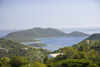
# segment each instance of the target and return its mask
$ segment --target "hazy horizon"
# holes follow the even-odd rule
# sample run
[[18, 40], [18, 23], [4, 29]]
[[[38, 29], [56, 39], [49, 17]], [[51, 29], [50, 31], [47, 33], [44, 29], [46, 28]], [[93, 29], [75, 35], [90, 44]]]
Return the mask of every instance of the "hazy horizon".
[[92, 28], [96, 27], [100, 27], [100, 0], [0, 0], [0, 29], [4, 30], [11, 29], [27, 29], [35, 27], [40, 27], [47, 28], [45, 27], [58, 28], [81, 28], [81, 27], [85, 28], [90, 27]]

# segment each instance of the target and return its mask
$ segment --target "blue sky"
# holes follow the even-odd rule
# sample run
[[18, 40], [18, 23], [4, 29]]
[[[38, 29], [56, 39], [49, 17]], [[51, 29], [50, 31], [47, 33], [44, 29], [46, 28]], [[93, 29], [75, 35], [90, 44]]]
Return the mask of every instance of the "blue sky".
[[0, 29], [26, 29], [36, 27], [44, 27], [61, 28], [70, 28], [87, 27], [100, 27], [100, 0], [0, 0]]

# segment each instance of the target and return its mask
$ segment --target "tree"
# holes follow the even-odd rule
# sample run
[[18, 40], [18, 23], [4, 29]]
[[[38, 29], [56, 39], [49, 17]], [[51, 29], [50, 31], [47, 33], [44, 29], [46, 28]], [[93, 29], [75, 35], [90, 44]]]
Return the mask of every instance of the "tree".
[[84, 52], [80, 52], [80, 57], [83, 58], [87, 58], [86, 53]]
[[57, 62], [51, 63], [48, 64], [47, 67], [90, 67], [91, 61], [86, 60], [88, 61], [84, 60], [74, 59], [65, 59], [67, 60], [62, 60]]
[[0, 59], [0, 67], [4, 65], [9, 65], [10, 63], [10, 59], [8, 58], [3, 57], [1, 58]]
[[11, 60], [11, 67], [19, 67], [27, 64], [28, 63], [26, 59], [22, 57], [13, 57]]

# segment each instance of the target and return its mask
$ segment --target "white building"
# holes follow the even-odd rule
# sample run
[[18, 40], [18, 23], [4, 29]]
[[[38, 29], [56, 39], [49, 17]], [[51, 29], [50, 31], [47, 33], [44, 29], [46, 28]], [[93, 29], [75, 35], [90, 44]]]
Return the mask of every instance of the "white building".
[[48, 59], [57, 57], [59, 55], [63, 55], [63, 53], [53, 53], [55, 54], [50, 54], [48, 55]]
[[0, 50], [4, 50], [5, 49], [0, 47]]
[[29, 48], [20, 48], [23, 50], [27, 50]]

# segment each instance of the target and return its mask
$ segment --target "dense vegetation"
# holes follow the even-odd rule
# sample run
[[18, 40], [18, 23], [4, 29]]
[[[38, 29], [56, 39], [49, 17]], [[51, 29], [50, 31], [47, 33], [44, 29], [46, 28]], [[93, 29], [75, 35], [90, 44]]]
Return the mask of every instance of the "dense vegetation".
[[0, 39], [0, 47], [5, 48], [7, 49], [21, 47], [19, 48], [24, 47], [24, 45], [14, 41], [4, 39]]
[[29, 61], [23, 57], [15, 57], [9, 58], [3, 57], [1, 58], [0, 59], [0, 67], [46, 67], [46, 65], [42, 63], [33, 61]]
[[[48, 52], [47, 52], [42, 49], [33, 48], [32, 50], [32, 48], [25, 51], [20, 49], [9, 50], [7, 56], [3, 57], [0, 59], [0, 63], [1, 67], [19, 67], [17, 66], [24, 67], [29, 67], [27, 66], [34, 67], [99, 67], [100, 65], [100, 52], [97, 47], [100, 46], [96, 44], [100, 44], [100, 41], [95, 41], [94, 45], [93, 43], [90, 45], [86, 44], [84, 40], [84, 43], [82, 42], [72, 47], [68, 47], [60, 48], [60, 49], [53, 52], [54, 53], [62, 53], [65, 55], [60, 55], [55, 58], [48, 59], [47, 56], [50, 53]], [[87, 45], [89, 46], [85, 46], [86, 47], [84, 48], [83, 48], [84, 46], [82, 46], [81, 45]], [[21, 56], [19, 57], [13, 57], [15, 56]], [[93, 42], [92, 40], [91, 42]], [[79, 48], [79, 44], [80, 46]], [[95, 47], [96, 45], [96, 49]], [[10, 58], [7, 58], [8, 57]]]
[[[94, 37], [95, 39], [94, 35], [94, 34], [90, 36], [90, 37], [75, 45], [71, 47], [67, 47], [61, 48], [60, 49], [53, 52], [52, 53], [63, 53], [63, 55], [58, 55], [58, 56], [54, 58], [48, 59], [48, 54], [50, 54], [51, 52], [47, 50], [39, 48], [34, 48], [32, 47], [30, 48], [27, 46], [20, 45], [22, 46], [16, 45], [17, 47], [12, 48], [12, 47], [7, 48], [9, 47], [8, 46], [6, 47], [6, 45], [10, 44], [8, 42], [8, 41], [3, 39], [2, 41], [4, 41], [5, 47], [2, 48], [6, 48], [5, 49], [0, 49], [0, 57], [1, 55], [0, 62], [0, 67], [100, 67], [100, 40], [96, 38], [95, 40]], [[24, 50], [20, 48], [29, 48], [26, 50]], [[14, 41], [9, 41], [10, 43]], [[10, 50], [5, 50], [7, 49], [9, 49]], [[93, 38], [89, 39], [91, 37]], [[3, 42], [0, 43], [3, 44]], [[17, 44], [19, 44], [18, 42]], [[2, 45], [0, 46], [2, 47]]]
[[[32, 46], [28, 45], [30, 46], [21, 44], [20, 43], [5, 39], [0, 39], [0, 64], [1, 66], [0, 67], [18, 67], [22, 65], [22, 67], [28, 67], [26, 66], [30, 65], [30, 67], [35, 67], [33, 66], [40, 67], [45, 67], [45, 64], [42, 63], [45, 57], [46, 56], [51, 52], [45, 49], [40, 48], [36, 48]], [[26, 62], [25, 61], [27, 61], [27, 65]], [[12, 58], [15, 57], [17, 58]], [[12, 47], [13, 46], [15, 47]]]
[[51, 63], [46, 66], [51, 67], [100, 67], [95, 64], [92, 64], [92, 62], [87, 60], [83, 60], [75, 59], [65, 59], [67, 60], [62, 60], [55, 63]]
[[47, 60], [46, 61], [47, 66], [50, 67], [99, 67], [100, 65], [100, 40], [86, 40], [89, 38], [86, 39], [78, 44], [77, 44], [72, 47], [67, 47], [61, 48], [58, 50], [53, 52], [56, 53], [62, 53], [65, 55], [60, 55], [55, 58], [54, 58]]

